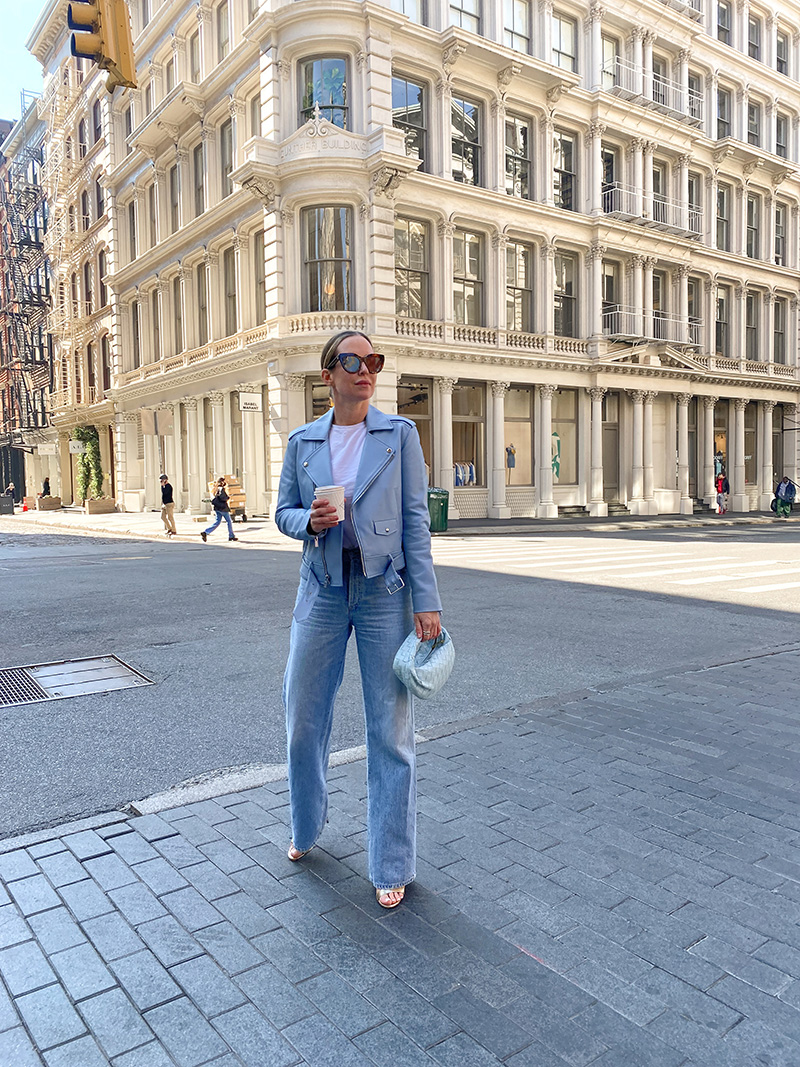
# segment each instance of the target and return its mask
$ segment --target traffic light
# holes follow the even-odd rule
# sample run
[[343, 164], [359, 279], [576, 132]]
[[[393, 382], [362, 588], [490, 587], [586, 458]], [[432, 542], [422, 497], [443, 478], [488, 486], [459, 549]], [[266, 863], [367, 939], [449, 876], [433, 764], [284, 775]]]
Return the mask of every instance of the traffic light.
[[136, 87], [136, 81], [129, 11], [125, 0], [74, 0], [68, 7], [68, 27], [74, 31], [71, 40], [71, 52], [74, 56], [89, 59], [108, 72], [106, 86], [111, 93], [117, 86]]

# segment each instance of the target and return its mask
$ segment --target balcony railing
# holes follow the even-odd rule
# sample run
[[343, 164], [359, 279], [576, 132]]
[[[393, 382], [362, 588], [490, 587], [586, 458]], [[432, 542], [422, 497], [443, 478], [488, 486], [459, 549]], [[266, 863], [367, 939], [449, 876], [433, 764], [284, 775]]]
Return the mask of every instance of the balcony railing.
[[618, 56], [605, 64], [603, 71], [605, 84], [609, 92], [628, 100], [634, 100], [644, 106], [652, 107], [665, 113], [676, 114], [692, 122], [700, 124], [703, 118], [703, 96], [701, 92], [684, 86], [680, 83], [657, 74], [646, 74], [642, 68]]
[[612, 215], [626, 219], [635, 219], [641, 216], [641, 195], [634, 187], [624, 185], [619, 182], [604, 184], [602, 191], [603, 210], [605, 214]]
[[682, 233], [688, 232], [695, 236], [699, 236], [702, 232], [702, 210], [697, 207], [692, 207], [679, 200], [667, 197], [660, 194], [653, 194], [651, 217], [642, 219], [644, 224], [660, 229]]
[[76, 392], [73, 388], [52, 391], [47, 396], [47, 406], [52, 414], [72, 408], [80, 408], [93, 405], [103, 398], [94, 386], [86, 386]]
[[615, 304], [605, 304], [603, 308], [603, 332], [605, 336], [629, 340], [647, 340], [699, 346], [701, 343], [702, 321], [694, 317], [687, 319], [662, 311], [654, 311], [648, 314], [637, 308]]
[[702, 0], [660, 0], [664, 5], [683, 14], [696, 21], [701, 21], [703, 17], [703, 9]]

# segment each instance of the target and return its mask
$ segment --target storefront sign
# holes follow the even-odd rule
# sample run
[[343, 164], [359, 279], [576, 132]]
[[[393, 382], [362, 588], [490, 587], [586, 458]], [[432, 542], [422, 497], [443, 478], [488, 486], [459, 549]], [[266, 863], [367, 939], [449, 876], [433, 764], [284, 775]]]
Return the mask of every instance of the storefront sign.
[[84, 442], [76, 440], [69, 440], [69, 452], [72, 454], [81, 455], [86, 453], [86, 445]]
[[50, 442], [48, 443], [41, 443], [37, 445], [37, 452], [39, 456], [56, 456], [58, 453], [58, 447], [56, 442]]
[[263, 410], [262, 393], [240, 392], [239, 395], [239, 411], [262, 412]]

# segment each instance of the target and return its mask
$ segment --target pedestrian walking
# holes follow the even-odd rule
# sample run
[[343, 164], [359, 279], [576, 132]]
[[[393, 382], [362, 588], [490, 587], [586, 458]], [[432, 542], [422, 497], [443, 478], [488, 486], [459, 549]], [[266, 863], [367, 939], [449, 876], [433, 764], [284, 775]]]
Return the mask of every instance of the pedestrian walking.
[[174, 516], [174, 503], [173, 488], [170, 483], [166, 474], [160, 475], [160, 482], [162, 499], [161, 518], [165, 528], [167, 537], [175, 536], [177, 532]]
[[213, 533], [224, 519], [227, 524], [229, 536], [228, 541], [239, 541], [234, 532], [228, 502], [229, 497], [226, 491], [226, 480], [222, 477], [217, 480], [215, 488], [215, 494], [211, 501], [215, 514], [215, 522], [200, 533], [203, 543], [207, 541], [208, 534]]
[[[341, 682], [348, 639], [355, 630], [365, 710], [367, 751], [369, 875], [382, 908], [397, 907], [416, 872], [416, 802], [413, 697], [393, 672], [393, 658], [413, 626], [419, 639], [432, 642], [441, 634], [441, 607], [431, 554], [425, 463], [416, 426], [404, 417], [385, 414], [370, 404], [384, 360], [362, 332], [344, 331], [330, 338], [321, 352], [321, 378], [330, 388], [334, 406], [316, 421], [298, 428], [290, 436], [280, 481], [275, 523], [283, 533], [304, 543], [283, 691], [286, 714], [292, 836], [288, 858], [297, 862], [315, 846], [325, 824], [328, 804], [326, 780], [334, 701]], [[324, 490], [334, 497], [344, 488], [343, 518]]]
[[785, 475], [778, 484], [775, 491], [775, 495], [776, 505], [775, 510], [777, 518], [788, 518], [791, 512], [793, 503], [796, 496], [796, 488], [794, 483]]
[[41, 495], [43, 497], [49, 497], [51, 494], [49, 477], [45, 477], [43, 481]]

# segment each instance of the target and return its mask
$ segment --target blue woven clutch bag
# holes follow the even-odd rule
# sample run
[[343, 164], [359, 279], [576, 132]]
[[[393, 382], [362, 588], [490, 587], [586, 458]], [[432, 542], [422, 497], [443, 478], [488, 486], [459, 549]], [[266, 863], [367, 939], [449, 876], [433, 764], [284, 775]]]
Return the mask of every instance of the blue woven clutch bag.
[[433, 640], [421, 641], [413, 630], [407, 637], [396, 654], [393, 665], [394, 671], [403, 684], [416, 696], [424, 699], [433, 696], [444, 686], [450, 675], [454, 665], [455, 655], [453, 641], [443, 627], [440, 636]]

